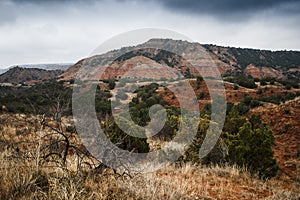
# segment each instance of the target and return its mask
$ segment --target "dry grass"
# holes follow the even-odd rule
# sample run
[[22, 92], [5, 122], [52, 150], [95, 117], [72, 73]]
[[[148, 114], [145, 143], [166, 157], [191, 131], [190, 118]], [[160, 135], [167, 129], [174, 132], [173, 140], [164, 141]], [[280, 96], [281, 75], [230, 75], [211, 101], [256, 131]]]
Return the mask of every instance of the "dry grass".
[[[283, 180], [278, 178], [266, 181], [263, 181], [254, 176], [249, 174], [246, 169], [241, 169], [234, 166], [215, 166], [211, 167], [203, 166], [195, 166], [188, 164], [178, 167], [173, 165], [161, 170], [152, 173], [142, 174], [136, 174], [131, 177], [114, 174], [112, 170], [108, 169], [102, 171], [98, 171], [94, 169], [84, 169], [78, 170], [77, 161], [77, 156], [73, 154], [68, 156], [67, 167], [43, 165], [37, 165], [38, 152], [36, 149], [37, 144], [29, 145], [25, 145], [24, 139], [37, 142], [39, 126], [35, 132], [33, 127], [31, 133], [24, 132], [18, 133], [15, 127], [17, 126], [19, 130], [24, 130], [31, 126], [26, 122], [20, 122], [20, 118], [5, 118], [10, 116], [6, 116], [1, 119], [2, 127], [0, 140], [5, 148], [1, 148], [0, 155], [0, 200], [15, 199], [97, 199], [300, 199], [300, 189], [295, 186], [288, 180]], [[10, 148], [10, 144], [13, 144], [13, 148]], [[6, 124], [5, 119], [9, 119]], [[18, 146], [19, 151], [15, 151]]]
[[266, 198], [275, 199], [297, 199], [297, 193], [280, 188], [280, 186], [274, 187], [272, 181], [264, 182], [250, 175], [247, 171], [233, 167], [226, 166], [224, 167], [199, 167], [188, 165], [179, 168], [171, 167], [159, 171], [155, 173], [136, 176], [135, 178], [122, 186], [127, 191], [131, 191], [137, 199], [268, 199]]
[[99, 173], [90, 170], [79, 173], [59, 168], [41, 168], [37, 170], [34, 162], [20, 160], [10, 159], [11, 154], [5, 152], [1, 154], [0, 187], [0, 199], [296, 199], [300, 198], [299, 191], [289, 186], [286, 186], [277, 180], [271, 180], [264, 182], [250, 175], [246, 170], [228, 166], [220, 167], [219, 166], [211, 167], [186, 165], [179, 167], [171, 166], [153, 173], [143, 174], [135, 174], [132, 178], [115, 174], [110, 170]]

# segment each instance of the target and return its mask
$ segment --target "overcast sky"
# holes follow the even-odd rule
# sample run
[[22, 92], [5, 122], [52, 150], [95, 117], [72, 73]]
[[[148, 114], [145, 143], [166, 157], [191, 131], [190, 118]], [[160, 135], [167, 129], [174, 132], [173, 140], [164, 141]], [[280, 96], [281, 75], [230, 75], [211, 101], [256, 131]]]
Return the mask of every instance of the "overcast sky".
[[44, 63], [71, 63], [76, 62], [80, 59], [86, 57], [100, 44], [115, 35], [128, 31], [141, 28], [160, 28], [172, 30], [181, 33], [194, 40], [203, 44], [214, 44], [226, 46], [245, 47], [276, 50], [300, 50], [300, 0], [294, 0], [189, 0], [99, 0], [0, 0], [0, 68], [5, 68], [17, 64]]

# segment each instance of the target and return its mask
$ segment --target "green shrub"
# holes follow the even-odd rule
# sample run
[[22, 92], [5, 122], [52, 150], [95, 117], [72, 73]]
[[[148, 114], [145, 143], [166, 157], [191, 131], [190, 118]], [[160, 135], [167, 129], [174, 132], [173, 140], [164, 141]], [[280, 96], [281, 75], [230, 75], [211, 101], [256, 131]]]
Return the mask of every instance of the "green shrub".
[[258, 172], [261, 178], [269, 178], [275, 176], [278, 170], [278, 166], [274, 157], [274, 153], [272, 149], [275, 140], [271, 130], [267, 126], [263, 124], [258, 124], [260, 128], [255, 128], [248, 120], [239, 130], [237, 134], [232, 134], [228, 136], [227, 145], [228, 143], [228, 154], [227, 159], [230, 163], [239, 165], [240, 166], [246, 166], [250, 171], [254, 173]]
[[288, 108], [284, 110], [284, 114], [289, 115], [290, 113], [290, 109]]
[[[150, 150], [149, 146], [147, 142], [147, 138], [140, 138], [131, 136], [121, 130], [116, 122], [112, 121], [105, 121], [103, 129], [105, 133], [110, 139], [110, 140], [120, 148], [124, 149], [125, 150], [132, 151], [140, 153], [146, 153]], [[131, 131], [135, 131], [136, 134], [144, 134], [140, 128], [131, 122], [124, 118], [120, 117], [119, 119], [119, 123], [122, 123], [122, 127], [126, 129]]]
[[235, 83], [233, 89], [236, 90], [240, 89], [238, 88], [240, 87], [236, 84]]
[[109, 80], [108, 81], [108, 86], [110, 90], [114, 89], [116, 84], [115, 82], [116, 81], [111, 79]]
[[254, 108], [262, 105], [258, 100], [252, 100], [250, 104], [250, 108]]
[[241, 117], [235, 105], [231, 110], [229, 114], [226, 118], [226, 119], [223, 130], [228, 133], [230, 134], [234, 134], [238, 132], [240, 127], [246, 122], [246, 119], [243, 117]]
[[203, 92], [201, 92], [198, 97], [198, 99], [204, 99], [205, 97], [205, 93]]
[[211, 122], [208, 115], [204, 115], [200, 120], [199, 126], [198, 129], [196, 136], [194, 140], [187, 150], [186, 149], [184, 156], [180, 159], [185, 162], [190, 162], [200, 164], [214, 164], [221, 163], [224, 161], [225, 155], [223, 146], [223, 142], [222, 140], [218, 140], [211, 151], [203, 158], [200, 158], [199, 155], [200, 148], [202, 148], [202, 145], [206, 135], [209, 134], [213, 134], [216, 132], [212, 132], [208, 133], [208, 130], [209, 126], [213, 126], [212, 130], [217, 131], [218, 127], [217, 123]]
[[245, 106], [245, 103], [241, 102], [235, 106], [236, 108], [236, 109], [240, 115], [246, 114], [249, 110], [249, 108], [246, 104]]
[[197, 85], [200, 85], [203, 81], [204, 80], [202, 76], [197, 76]]
[[66, 115], [71, 114], [71, 107], [72, 89], [64, 86], [62, 82], [57, 82], [54, 80], [49, 80], [51, 81], [46, 81], [42, 83], [37, 84], [29, 88], [20, 87], [16, 88], [0, 88], [0, 104], [5, 105], [10, 112], [19, 113], [25, 113], [44, 114], [49, 115], [54, 112], [53, 109], [59, 104], [61, 109], [62, 107], [64, 111], [60, 114]]
[[258, 94], [262, 94], [263, 92], [262, 88], [261, 90], [260, 88], [259, 91], [258, 89], [256, 93]]
[[227, 78], [226, 81], [227, 81], [238, 84], [238, 85], [248, 88], [257, 88], [257, 84], [256, 86], [254, 79], [245, 75], [246, 74], [240, 74], [239, 76], [232, 78]]
[[265, 79], [262, 79], [260, 82], [261, 85], [263, 86], [267, 85], [267, 83]]

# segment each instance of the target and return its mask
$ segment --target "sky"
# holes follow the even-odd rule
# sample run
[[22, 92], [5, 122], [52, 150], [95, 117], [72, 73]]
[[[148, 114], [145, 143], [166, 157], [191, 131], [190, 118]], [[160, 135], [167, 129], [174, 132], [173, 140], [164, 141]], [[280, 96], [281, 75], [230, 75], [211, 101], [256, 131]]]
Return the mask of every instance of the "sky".
[[6, 68], [13, 65], [22, 64], [55, 63], [74, 63], [83, 58], [87, 57], [102, 43], [114, 36], [125, 32], [143, 28], [154, 28], [171, 30], [184, 35], [201, 44], [212, 44], [227, 46], [276, 50], [300, 50], [300, 0], [39, 0], [0, 0], [0, 68]]

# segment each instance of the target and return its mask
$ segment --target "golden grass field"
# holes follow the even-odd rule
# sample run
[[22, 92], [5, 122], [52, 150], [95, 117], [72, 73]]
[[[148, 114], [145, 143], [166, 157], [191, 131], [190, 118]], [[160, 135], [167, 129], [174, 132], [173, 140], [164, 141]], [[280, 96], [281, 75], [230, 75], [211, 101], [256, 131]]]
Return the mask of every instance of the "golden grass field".
[[[21, 115], [1, 114], [1, 135], [0, 139], [1, 143], [0, 164], [0, 199], [71, 199], [184, 199], [300, 199], [300, 187], [286, 177], [276, 177], [270, 180], [260, 180], [258, 176], [252, 175], [245, 169], [239, 168], [235, 166], [195, 166], [188, 163], [180, 166], [173, 164], [166, 168], [151, 173], [141, 174], [121, 175], [114, 173], [112, 169], [106, 168], [99, 170], [93, 166], [89, 167], [78, 167], [78, 155], [71, 152], [68, 156], [66, 164], [62, 165], [58, 157], [58, 162], [42, 163], [42, 149], [51, 139], [45, 136], [51, 133], [51, 130], [40, 126], [37, 119], [39, 117]], [[69, 140], [78, 145], [80, 140], [75, 136]], [[86, 158], [86, 162], [91, 162], [91, 160]], [[63, 123], [68, 124], [67, 118]]]

